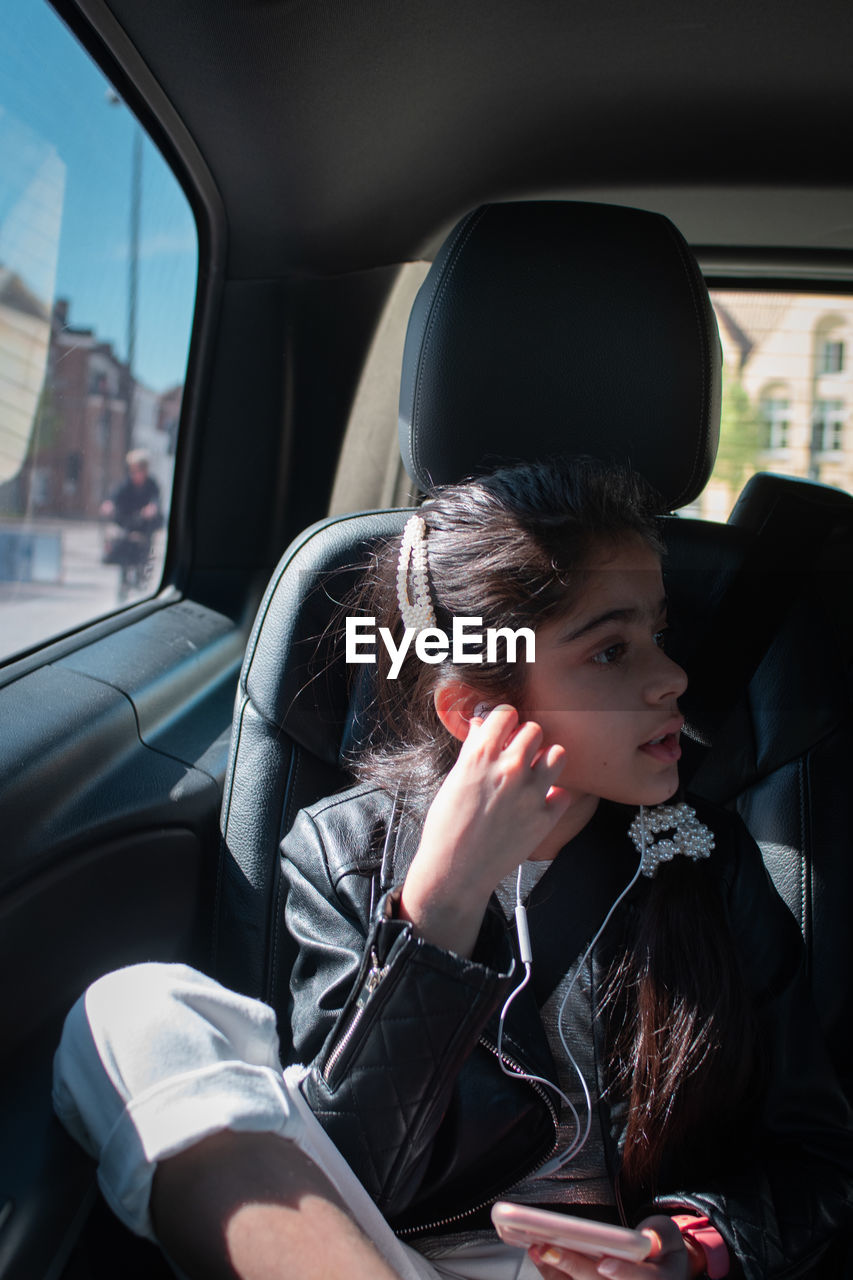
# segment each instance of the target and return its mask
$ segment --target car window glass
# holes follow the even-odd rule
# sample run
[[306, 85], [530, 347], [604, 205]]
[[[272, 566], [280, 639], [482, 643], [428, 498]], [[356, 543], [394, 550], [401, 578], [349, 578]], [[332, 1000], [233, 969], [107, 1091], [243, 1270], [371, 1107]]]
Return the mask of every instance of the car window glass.
[[853, 299], [844, 295], [773, 291], [712, 290], [723, 351], [723, 379], [721, 437], [716, 465], [710, 482], [691, 511], [711, 520], [726, 520], [742, 487], [753, 473], [764, 471], [808, 479], [853, 492]]
[[429, 269], [429, 262], [415, 261], [402, 265], [379, 320], [362, 373], [348, 422], [329, 507], [329, 515], [364, 509], [409, 505], [413, 500], [413, 485], [402, 465], [398, 443], [398, 412], [403, 351], [408, 320], [416, 295]]
[[197, 234], [189, 205], [175, 178], [137, 120], [44, 0], [5, 0], [0, 51], [0, 660], [30, 649], [160, 588], [178, 425], [197, 278]]

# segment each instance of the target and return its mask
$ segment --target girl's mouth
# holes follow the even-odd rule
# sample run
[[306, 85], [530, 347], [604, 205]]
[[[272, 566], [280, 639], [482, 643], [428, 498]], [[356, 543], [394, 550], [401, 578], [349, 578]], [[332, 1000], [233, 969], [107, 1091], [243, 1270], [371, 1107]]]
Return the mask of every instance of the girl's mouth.
[[678, 732], [671, 732], [654, 739], [642, 745], [640, 749], [654, 758], [664, 763], [676, 763], [682, 755]]

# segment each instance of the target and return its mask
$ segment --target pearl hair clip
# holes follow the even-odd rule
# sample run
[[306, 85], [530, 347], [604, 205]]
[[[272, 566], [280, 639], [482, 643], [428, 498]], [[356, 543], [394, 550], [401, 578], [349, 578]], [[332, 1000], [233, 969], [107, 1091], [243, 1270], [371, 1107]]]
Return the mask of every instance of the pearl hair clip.
[[[639, 814], [631, 823], [628, 834], [642, 856], [641, 870], [643, 875], [653, 878], [661, 862], [670, 861], [677, 855], [683, 855], [695, 861], [708, 858], [715, 845], [714, 836], [710, 829], [698, 819], [694, 809], [686, 803], [682, 802], [674, 805], [661, 805], [645, 810], [645, 825]], [[669, 832], [674, 833], [668, 838], [645, 844], [645, 833], [656, 835]]]
[[[429, 593], [427, 548], [426, 544], [427, 526], [421, 515], [413, 515], [407, 522], [403, 532], [397, 571], [397, 597], [404, 626], [417, 632], [436, 625], [436, 620]], [[413, 600], [409, 595], [409, 585], [410, 571], [414, 594]]]

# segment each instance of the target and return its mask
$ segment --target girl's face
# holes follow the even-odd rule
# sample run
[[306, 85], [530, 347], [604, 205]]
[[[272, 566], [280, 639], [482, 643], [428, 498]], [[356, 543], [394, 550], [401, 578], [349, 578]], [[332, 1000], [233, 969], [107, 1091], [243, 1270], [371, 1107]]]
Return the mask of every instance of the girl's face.
[[523, 716], [542, 725], [546, 745], [560, 743], [568, 754], [560, 785], [576, 793], [633, 805], [662, 803], [671, 797], [678, 787], [679, 736], [684, 721], [677, 704], [687, 685], [686, 673], [665, 653], [666, 605], [659, 556], [637, 537], [596, 555], [589, 565], [586, 588], [576, 607], [569, 614], [536, 630], [536, 662], [526, 669]]

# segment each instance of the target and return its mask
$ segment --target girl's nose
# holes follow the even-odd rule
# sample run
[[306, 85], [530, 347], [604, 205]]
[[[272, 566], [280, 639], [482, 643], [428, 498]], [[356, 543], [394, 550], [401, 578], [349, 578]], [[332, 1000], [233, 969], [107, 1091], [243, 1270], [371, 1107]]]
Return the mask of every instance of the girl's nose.
[[658, 703], [672, 697], [679, 698], [683, 695], [687, 687], [688, 679], [687, 675], [683, 668], [677, 663], [662, 649], [658, 648], [656, 653], [654, 673], [647, 686], [647, 697], [650, 702]]

